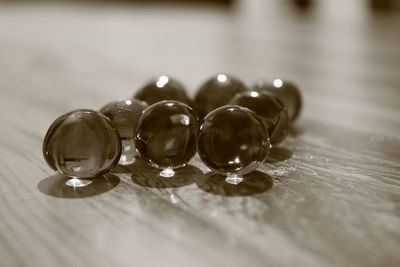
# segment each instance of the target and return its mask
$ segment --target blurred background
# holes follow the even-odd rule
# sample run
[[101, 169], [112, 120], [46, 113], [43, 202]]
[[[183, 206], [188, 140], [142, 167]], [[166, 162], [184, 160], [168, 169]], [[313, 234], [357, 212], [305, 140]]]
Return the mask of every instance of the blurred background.
[[[368, 126], [356, 116], [376, 113], [373, 107], [364, 103], [377, 103], [384, 117], [385, 112], [382, 107], [388, 109], [387, 119], [400, 107], [400, 98], [387, 97], [399, 90], [400, 48], [400, 1], [396, 0], [323, 0], [319, 1], [305, 0], [268, 1], [262, 0], [170, 1], [164, 0], [152, 1], [0, 1], [0, 85], [3, 105], [16, 97], [22, 101], [36, 101], [47, 109], [42, 111], [59, 114], [61, 102], [65, 111], [81, 107], [98, 108], [110, 100], [129, 97], [150, 78], [160, 74], [168, 74], [183, 82], [192, 96], [203, 81], [214, 73], [225, 72], [238, 77], [249, 85], [259, 78], [270, 80], [278, 77], [292, 80], [302, 88], [307, 103], [305, 113], [307, 118], [337, 115], [338, 118], [345, 116], [349, 125]], [[51, 109], [52, 103], [58, 103], [58, 108]], [[380, 129], [379, 125], [373, 124], [369, 128]], [[63, 102], [59, 99], [76, 99]], [[380, 89], [380, 94], [370, 93]], [[330, 99], [339, 99], [334, 104]], [[311, 110], [319, 110], [318, 115]]]

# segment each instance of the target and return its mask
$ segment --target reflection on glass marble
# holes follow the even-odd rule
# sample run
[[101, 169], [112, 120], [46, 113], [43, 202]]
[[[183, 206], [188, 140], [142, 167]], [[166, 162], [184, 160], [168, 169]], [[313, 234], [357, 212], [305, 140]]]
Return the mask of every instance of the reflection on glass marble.
[[263, 122], [255, 113], [244, 107], [233, 105], [226, 105], [213, 111], [206, 116], [201, 126], [197, 141], [198, 153], [203, 162], [211, 169], [222, 174], [227, 175], [226, 182], [233, 184], [239, 184], [243, 179], [242, 175], [252, 172], [265, 160], [268, 155], [270, 148], [269, 136]]
[[136, 134], [136, 130], [139, 119], [143, 111], [148, 107], [147, 103], [136, 99], [130, 99], [122, 101], [115, 101], [108, 104], [101, 108], [100, 111], [109, 118], [118, 130], [122, 143], [122, 153], [120, 159], [119, 164], [124, 165], [132, 164], [135, 160], [136, 152], [134, 141], [134, 138]]
[[139, 121], [135, 143], [137, 149], [143, 160], [155, 167], [162, 170], [159, 174], [164, 177], [172, 177], [174, 174], [174, 169], [185, 166], [188, 161], [193, 157], [196, 152], [196, 138], [198, 130], [198, 119], [193, 109], [184, 103], [169, 100], [159, 102], [148, 107], [143, 113]]
[[237, 93], [247, 90], [246, 86], [239, 80], [231, 76], [224, 74], [219, 74], [212, 77], [203, 84], [198, 91], [195, 97], [195, 102], [196, 110], [200, 118], [204, 118], [208, 113], [217, 108], [227, 104], [233, 96]]
[[[50, 167], [59, 173], [75, 179], [82, 178], [91, 178], [103, 175], [108, 172], [117, 164], [121, 154], [121, 141], [117, 130], [108, 118], [101, 113], [93, 110], [79, 109], [63, 115], [54, 121], [50, 127], [45, 137], [43, 145], [43, 154], [46, 161]], [[85, 181], [73, 180], [66, 183], [72, 186], [86, 186]]]
[[287, 137], [289, 130], [290, 122], [286, 108], [283, 103], [279, 100], [277, 96], [266, 92], [253, 90], [249, 90], [238, 94], [230, 101], [230, 104], [235, 105], [239, 105], [248, 108], [254, 112], [261, 117], [266, 126], [268, 130], [269, 135], [271, 144], [277, 144], [283, 141]]
[[284, 80], [276, 79], [270, 84], [263, 81], [257, 81], [253, 88], [257, 90], [260, 90], [272, 93], [278, 97], [284, 104], [287, 108], [290, 120], [293, 123], [299, 116], [301, 111], [302, 105], [302, 98], [301, 93], [299, 89], [296, 85], [291, 82]]
[[167, 100], [172, 100], [182, 102], [192, 107], [192, 102], [188, 96], [184, 87], [181, 83], [174, 79], [166, 75], [162, 75], [157, 78], [150, 81], [141, 88], [134, 96], [134, 98], [144, 101], [151, 105], [160, 101]]

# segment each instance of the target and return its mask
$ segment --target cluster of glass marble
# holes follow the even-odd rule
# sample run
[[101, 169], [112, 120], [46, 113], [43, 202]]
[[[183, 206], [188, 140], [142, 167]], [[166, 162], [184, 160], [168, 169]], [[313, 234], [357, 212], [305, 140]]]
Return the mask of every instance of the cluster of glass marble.
[[56, 171], [71, 178], [66, 184], [73, 186], [81, 186], [85, 184], [81, 179], [98, 177], [112, 170], [118, 164], [125, 165], [132, 164], [138, 156], [152, 166], [161, 170], [159, 176], [172, 177], [175, 169], [185, 166], [197, 152], [204, 163], [212, 170], [226, 176], [226, 183], [237, 184], [243, 180], [243, 175], [256, 170], [267, 158], [272, 145], [277, 145], [285, 139], [293, 122], [298, 118], [302, 104], [302, 98], [298, 87], [291, 83], [277, 78], [271, 84], [260, 80], [250, 89], [238, 79], [225, 74], [219, 74], [210, 78], [200, 87], [192, 101], [181, 83], [164, 75], [150, 81], [134, 94], [132, 98], [126, 100], [110, 102], [98, 111], [85, 109], [76, 110], [61, 116], [52, 123], [44, 139], [43, 154], [49, 166]]

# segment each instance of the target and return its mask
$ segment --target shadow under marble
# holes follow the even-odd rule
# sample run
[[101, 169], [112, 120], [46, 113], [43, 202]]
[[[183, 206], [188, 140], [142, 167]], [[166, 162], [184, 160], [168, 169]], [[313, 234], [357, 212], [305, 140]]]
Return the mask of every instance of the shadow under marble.
[[193, 183], [198, 177], [203, 175], [199, 168], [189, 165], [175, 170], [175, 176], [168, 178], [159, 176], [160, 170], [153, 167], [148, 164], [142, 160], [136, 160], [134, 164], [129, 165], [130, 172], [132, 172], [131, 178], [133, 182], [137, 184], [145, 187], [158, 188], [173, 188], [185, 186]]
[[111, 171], [111, 173], [118, 174], [122, 174], [131, 173], [132, 171], [135, 167], [135, 163], [141, 159], [137, 158], [134, 160], [136, 161], [131, 164], [127, 165], [121, 165], [119, 164], [114, 167]]
[[226, 176], [217, 173], [211, 172], [203, 176], [203, 178], [196, 180], [196, 184], [197, 184], [199, 188], [206, 192], [214, 194], [232, 197], [237, 196], [249, 196], [263, 193], [271, 188], [273, 184], [273, 179], [268, 175], [260, 171], [255, 171], [243, 176], [244, 180], [237, 185], [228, 184], [225, 180]]
[[62, 175], [56, 175], [48, 177], [39, 182], [37, 187], [40, 192], [47, 195], [60, 198], [82, 198], [89, 197], [101, 194], [111, 190], [117, 186], [120, 182], [120, 177], [110, 174], [105, 175], [91, 179], [84, 179], [92, 182], [84, 187], [74, 187], [66, 185], [66, 181], [71, 179], [67, 177]]
[[265, 162], [268, 163], [274, 163], [284, 161], [291, 158], [293, 155], [292, 151], [289, 150], [283, 147], [272, 147], [268, 156], [268, 157]]

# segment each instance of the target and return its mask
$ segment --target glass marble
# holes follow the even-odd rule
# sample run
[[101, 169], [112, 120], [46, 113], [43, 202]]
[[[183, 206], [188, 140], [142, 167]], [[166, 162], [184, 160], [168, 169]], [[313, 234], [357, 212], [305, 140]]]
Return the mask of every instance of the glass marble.
[[89, 178], [98, 177], [108, 172], [118, 163], [121, 153], [121, 142], [118, 131], [108, 118], [101, 113], [93, 110], [81, 109], [67, 113], [56, 119], [49, 128], [45, 137], [43, 145], [43, 154], [46, 161], [50, 167], [59, 173], [74, 179], [68, 181], [67, 184], [73, 186], [82, 186], [88, 183], [78, 178]]
[[227, 104], [234, 95], [240, 92], [247, 90], [247, 87], [239, 80], [231, 76], [224, 74], [219, 74], [212, 77], [203, 84], [198, 91], [195, 97], [195, 105], [197, 113], [200, 118], [204, 118], [208, 113], [217, 108]]
[[198, 119], [193, 109], [186, 104], [176, 101], [167, 100], [156, 103], [147, 108], [143, 113], [139, 121], [135, 143], [137, 150], [143, 159], [152, 166], [162, 170], [159, 176], [166, 177], [170, 177], [174, 176], [174, 169], [185, 166], [189, 160], [193, 157], [196, 152], [196, 139], [198, 131]]
[[255, 84], [253, 88], [257, 90], [261, 90], [273, 93], [283, 102], [286, 107], [288, 111], [289, 117], [292, 123], [299, 117], [301, 111], [302, 105], [302, 96], [300, 91], [298, 87], [294, 84], [288, 81], [283, 80], [279, 79], [276, 79], [270, 84], [263, 81], [259, 81]]
[[139, 90], [134, 96], [134, 98], [147, 102], [150, 105], [165, 100], [172, 100], [182, 102], [190, 106], [194, 105], [188, 96], [184, 87], [181, 83], [174, 79], [165, 75], [162, 75], [157, 78], [150, 81]]
[[290, 124], [290, 120], [286, 108], [282, 102], [280, 101], [278, 97], [270, 93], [259, 91], [254, 90], [251, 90], [236, 94], [229, 104], [242, 106], [248, 108], [253, 111], [262, 118], [263, 121], [268, 130], [269, 135], [271, 144], [277, 144], [283, 141], [287, 137], [289, 130]]
[[134, 138], [136, 134], [136, 130], [139, 119], [143, 111], [148, 107], [147, 103], [136, 99], [129, 99], [122, 101], [115, 101], [108, 104], [101, 108], [100, 111], [101, 112], [108, 117], [117, 129], [121, 139], [122, 145], [122, 153], [120, 159], [119, 164], [124, 165], [132, 164], [135, 160], [135, 156], [137, 155], [134, 142]]
[[244, 180], [242, 176], [255, 170], [267, 157], [270, 149], [270, 145], [268, 132], [261, 119], [252, 111], [244, 107], [236, 105], [226, 105], [211, 112], [205, 117], [201, 125], [197, 142], [198, 153], [203, 162], [211, 169], [221, 174], [226, 175], [226, 182], [233, 184], [237, 184]]

